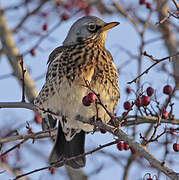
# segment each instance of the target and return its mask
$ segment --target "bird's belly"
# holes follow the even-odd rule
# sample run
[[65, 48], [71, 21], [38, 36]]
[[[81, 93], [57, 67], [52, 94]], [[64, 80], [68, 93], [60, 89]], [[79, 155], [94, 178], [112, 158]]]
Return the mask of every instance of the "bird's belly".
[[[50, 98], [48, 99], [47, 106], [53, 112], [57, 113], [62, 116], [62, 115], [66, 117], [67, 123], [65, 124], [66, 128], [83, 129], [83, 130], [88, 132], [93, 130], [93, 126], [90, 125], [86, 123], [81, 122], [76, 120], [76, 117], [80, 115], [80, 117], [84, 117], [84, 121], [85, 119], [87, 122], [87, 117], [92, 117], [96, 114], [95, 113], [93, 110], [89, 110], [91, 109], [91, 107], [87, 107], [82, 104], [82, 100], [85, 95], [87, 95], [87, 93], [88, 89], [80, 85], [81, 84], [77, 85], [78, 84], [69, 85], [68, 81], [64, 80], [64, 81], [59, 89], [56, 89], [56, 93]], [[83, 114], [80, 113], [83, 112]]]
[[[75, 84], [69, 85], [68, 81], [64, 80], [59, 89], [56, 89], [56, 93], [50, 98], [48, 100], [48, 106], [50, 110], [66, 117], [67, 121], [65, 125], [67, 129], [68, 128], [81, 129], [87, 132], [91, 131], [93, 130], [93, 126], [83, 122], [79, 121], [78, 121], [76, 117], [80, 117], [83, 121], [88, 122], [90, 121], [90, 119], [98, 114], [98, 116], [98, 117], [102, 119], [102, 121], [107, 122], [111, 119], [110, 118], [109, 116], [101, 105], [98, 105], [98, 113], [96, 107], [95, 103], [93, 103], [89, 106], [84, 106], [82, 102], [83, 97], [87, 95], [90, 91], [89, 89], [85, 87], [80, 84]], [[103, 84], [97, 83], [94, 88], [95, 92], [100, 94], [101, 99], [103, 103], [109, 107], [110, 112], [111, 110], [110, 106], [113, 107], [113, 101], [112, 103], [111, 98], [109, 95], [106, 88], [105, 88], [101, 85]]]

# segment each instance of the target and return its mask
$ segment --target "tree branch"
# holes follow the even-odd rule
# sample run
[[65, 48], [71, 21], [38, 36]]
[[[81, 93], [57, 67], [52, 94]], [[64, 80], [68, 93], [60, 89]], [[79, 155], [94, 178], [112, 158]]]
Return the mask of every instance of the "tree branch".
[[[152, 166], [166, 174], [169, 177], [174, 180], [175, 180], [179, 179], [179, 176], [171, 169], [164, 163], [163, 163], [157, 159], [148, 151], [146, 147], [143, 146], [135, 141], [129, 136], [120, 129], [116, 128], [113, 127], [106, 124], [102, 123], [102, 121], [98, 121], [94, 122], [91, 122], [89, 123], [99, 128], [100, 129], [104, 129], [109, 132], [115, 136], [116, 136], [120, 139], [118, 140], [122, 140], [130, 145], [130, 147], [134, 148], [136, 151], [138, 153], [142, 155], [143, 155], [144, 158], [147, 159], [151, 166]], [[28, 109], [36, 109], [37, 111], [37, 107], [33, 108], [32, 108], [32, 104], [29, 105]], [[90, 154], [89, 152], [87, 153], [85, 153], [85, 155]], [[47, 111], [44, 110], [45, 112], [52, 113], [48, 111]], [[27, 107], [27, 103], [25, 103], [26, 106], [24, 107]], [[56, 114], [52, 112], [53, 115]], [[41, 110], [43, 111], [43, 109], [39, 109]], [[92, 150], [91, 154], [93, 152]], [[40, 169], [43, 170], [43, 168]], [[35, 171], [36, 173], [36, 170]]]
[[[11, 65], [14, 72], [13, 74], [15, 75], [21, 85], [22, 71], [20, 64], [20, 59], [18, 58], [20, 55], [20, 53], [14, 41], [12, 33], [8, 26], [4, 12], [1, 6], [0, 4], [0, 38], [2, 42], [3, 46], [4, 53], [5, 53]], [[30, 102], [32, 102], [35, 97], [37, 96], [38, 92], [36, 88], [35, 87], [35, 83], [33, 79], [31, 77], [27, 68], [24, 63], [24, 70], [26, 70], [25, 76], [24, 79], [26, 90], [26, 94]]]

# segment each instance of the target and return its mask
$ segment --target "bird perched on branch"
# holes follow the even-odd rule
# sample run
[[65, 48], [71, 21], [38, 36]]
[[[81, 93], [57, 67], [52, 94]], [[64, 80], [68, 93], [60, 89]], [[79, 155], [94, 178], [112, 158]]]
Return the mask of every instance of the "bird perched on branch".
[[[43, 129], [54, 128], [56, 120], [59, 120], [58, 127], [58, 131], [54, 146], [49, 158], [49, 163], [59, 167], [64, 163], [58, 164], [58, 162], [72, 157], [78, 156], [78, 157], [73, 159], [64, 161], [67, 166], [77, 169], [85, 166], [85, 156], [79, 156], [78, 155], [84, 154], [85, 136], [85, 132], [93, 131], [93, 126], [89, 124], [90, 120], [98, 116], [105, 124], [111, 119], [102, 106], [96, 107], [95, 102], [89, 106], [85, 106], [82, 102], [83, 97], [87, 95], [91, 90], [85, 86], [84, 80], [89, 82], [91, 88], [99, 95], [102, 102], [111, 113], [113, 113], [119, 101], [120, 95], [118, 84], [118, 72], [114, 64], [112, 56], [109, 51], [104, 48], [108, 30], [118, 25], [118, 22], [114, 22], [106, 23], [102, 20], [94, 16], [85, 16], [75, 22], [70, 29], [64, 41], [62, 46], [56, 48], [50, 55], [48, 61], [49, 65], [46, 77], [46, 81], [38, 96], [34, 102], [38, 107], [46, 111], [41, 110], [40, 113], [43, 119], [43, 123], [42, 125]], [[58, 116], [54, 115], [48, 112], [53, 112], [54, 114], [58, 114]]]

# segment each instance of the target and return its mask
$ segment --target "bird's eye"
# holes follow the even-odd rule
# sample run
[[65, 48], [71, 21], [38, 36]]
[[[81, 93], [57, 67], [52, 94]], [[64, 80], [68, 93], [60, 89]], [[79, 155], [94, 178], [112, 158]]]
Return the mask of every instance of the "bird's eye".
[[91, 23], [91, 24], [88, 25], [88, 30], [92, 32], [96, 31], [96, 24]]

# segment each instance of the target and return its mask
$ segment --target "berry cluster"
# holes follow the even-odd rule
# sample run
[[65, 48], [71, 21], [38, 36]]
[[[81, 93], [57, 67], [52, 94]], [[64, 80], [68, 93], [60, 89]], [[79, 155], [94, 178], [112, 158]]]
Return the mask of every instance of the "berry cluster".
[[83, 97], [82, 102], [84, 106], [90, 106], [92, 102], [93, 103], [94, 103], [96, 99], [96, 95], [93, 93], [89, 93], [88, 95]]
[[152, 8], [152, 4], [148, 2], [145, 0], [139, 0], [139, 4], [142, 5], [146, 5], [147, 10], [148, 9], [151, 9]]
[[126, 150], [126, 151], [130, 149], [132, 154], [134, 154], [136, 152], [134, 148], [130, 147], [128, 143], [121, 141], [117, 143], [117, 148], [119, 151]]
[[[147, 108], [147, 107], [151, 102], [151, 97], [153, 96], [154, 92], [155, 92], [153, 88], [149, 86], [146, 90], [144, 95], [144, 92], [142, 92], [137, 96], [136, 100], [132, 103], [128, 101], [124, 102], [123, 106], [126, 111], [127, 109], [127, 112], [123, 112], [123, 117], [127, 116], [129, 111], [132, 110], [132, 106], [135, 104], [137, 108], [141, 108], [142, 107]], [[173, 91], [172, 87], [169, 85], [165, 85], [163, 88], [163, 94], [171, 96]], [[166, 119], [169, 118], [169, 114], [166, 109], [161, 109], [162, 118]], [[131, 94], [132, 91], [130, 87], [127, 87], [126, 90], [126, 92], [128, 95]]]

